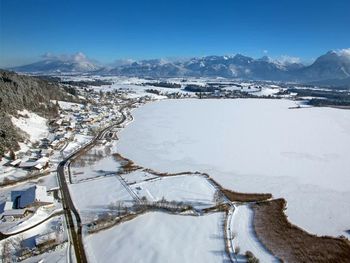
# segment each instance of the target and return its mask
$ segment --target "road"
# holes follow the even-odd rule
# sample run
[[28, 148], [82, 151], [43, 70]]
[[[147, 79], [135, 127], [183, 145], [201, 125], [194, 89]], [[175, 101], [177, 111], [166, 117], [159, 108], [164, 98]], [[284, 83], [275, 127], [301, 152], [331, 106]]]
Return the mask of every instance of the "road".
[[[64, 168], [68, 161], [78, 156], [86, 149], [93, 146], [97, 141], [103, 139], [106, 133], [111, 130], [114, 126], [118, 126], [125, 122], [126, 118], [127, 118], [124, 112], [124, 110], [132, 105], [134, 103], [128, 103], [120, 108], [120, 112], [122, 115], [121, 119], [109, 126], [101, 130], [98, 134], [92, 141], [81, 148], [77, 151], [70, 155], [60, 162], [57, 168], [57, 174], [62, 196], [62, 203], [66, 220], [68, 230], [72, 240], [76, 257], [76, 261], [79, 262], [86, 263], [87, 261], [86, 255], [82, 239], [82, 223], [80, 215], [75, 207], [71, 197], [65, 176]], [[77, 226], [77, 232], [73, 218], [74, 216]]]
[[46, 218], [37, 223], [26, 228], [18, 231], [9, 233], [10, 234], [5, 234], [0, 232], [0, 240], [6, 239], [7, 238], [11, 236], [17, 235], [25, 232], [38, 226], [54, 217], [58, 216], [63, 214], [63, 211], [58, 211], [56, 212], [55, 212]]

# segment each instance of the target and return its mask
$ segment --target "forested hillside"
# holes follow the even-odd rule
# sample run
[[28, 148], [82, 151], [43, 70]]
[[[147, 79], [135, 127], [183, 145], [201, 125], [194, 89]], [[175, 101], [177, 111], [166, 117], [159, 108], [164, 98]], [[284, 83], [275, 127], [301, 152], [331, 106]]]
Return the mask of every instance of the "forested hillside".
[[22, 138], [19, 130], [12, 124], [10, 115], [16, 116], [18, 110], [26, 109], [44, 117], [49, 118], [54, 117], [58, 112], [57, 106], [49, 100], [64, 100], [73, 101], [77, 99], [68, 93], [56, 83], [51, 83], [45, 80], [29, 76], [21, 75], [8, 71], [0, 70], [0, 150], [0, 157], [9, 149], [15, 150], [18, 149], [18, 143]]

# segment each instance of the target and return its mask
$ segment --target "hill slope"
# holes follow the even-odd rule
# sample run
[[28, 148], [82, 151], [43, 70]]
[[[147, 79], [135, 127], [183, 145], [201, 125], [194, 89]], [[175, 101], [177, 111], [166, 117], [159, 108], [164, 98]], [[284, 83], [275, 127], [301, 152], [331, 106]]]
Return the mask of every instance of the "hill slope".
[[18, 143], [22, 138], [19, 130], [15, 128], [11, 121], [10, 116], [17, 116], [17, 111], [25, 109], [29, 111], [34, 112], [42, 116], [47, 118], [55, 116], [57, 113], [57, 106], [49, 100], [74, 100], [74, 98], [61, 87], [56, 84], [40, 79], [33, 77], [21, 75], [11, 72], [0, 70], [0, 140], [0, 157], [9, 149], [15, 150], [18, 149]]

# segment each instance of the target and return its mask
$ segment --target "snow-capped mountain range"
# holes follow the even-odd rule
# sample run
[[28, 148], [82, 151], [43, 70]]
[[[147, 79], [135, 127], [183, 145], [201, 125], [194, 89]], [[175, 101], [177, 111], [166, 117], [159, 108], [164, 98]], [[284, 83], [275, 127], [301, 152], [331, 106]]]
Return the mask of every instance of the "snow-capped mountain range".
[[68, 55], [56, 56], [48, 53], [43, 56], [43, 60], [30, 64], [22, 66], [11, 68], [15, 71], [19, 72], [36, 73], [49, 73], [80, 72], [78, 73], [86, 72], [90, 72], [98, 70], [102, 68], [98, 63], [94, 61], [89, 59], [88, 59], [83, 53], [79, 52], [72, 55]]
[[330, 51], [316, 59], [311, 65], [306, 66], [302, 64], [296, 59], [287, 59], [275, 60], [265, 56], [261, 58], [257, 59], [239, 54], [231, 56], [215, 56], [197, 57], [186, 60], [172, 61], [161, 59], [146, 60], [136, 61], [128, 60], [113, 67], [101, 66], [81, 53], [69, 56], [58, 56], [46, 55], [42, 61], [31, 64], [13, 68], [11, 69], [19, 72], [38, 73], [44, 74], [51, 73], [86, 73], [134, 76], [163, 77], [184, 77], [188, 76], [209, 77], [219, 77], [249, 79], [254, 80], [298, 81], [309, 82], [332, 82], [332, 80], [339, 81], [347, 83], [350, 78], [350, 48], [336, 51]]

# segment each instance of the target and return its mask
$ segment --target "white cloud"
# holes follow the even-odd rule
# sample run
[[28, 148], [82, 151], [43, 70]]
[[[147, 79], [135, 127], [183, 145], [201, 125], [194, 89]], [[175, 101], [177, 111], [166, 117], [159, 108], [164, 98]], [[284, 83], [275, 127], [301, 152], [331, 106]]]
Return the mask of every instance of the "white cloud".
[[96, 65], [100, 66], [101, 64], [97, 61], [88, 57], [82, 52], [77, 52], [73, 54], [55, 54], [48, 52], [41, 56], [44, 60], [51, 61], [58, 61], [70, 63], [76, 63], [84, 65], [90, 67], [94, 67], [92, 66]]
[[282, 55], [276, 59], [276, 61], [284, 65], [286, 64], [301, 63], [301, 59], [299, 57], [295, 57], [286, 55]]
[[42, 55], [42, 57], [43, 59], [48, 60], [52, 60], [69, 61], [73, 61], [80, 62], [88, 60], [88, 59], [84, 53], [80, 52], [79, 52], [72, 54], [62, 54], [56, 55], [52, 53], [48, 52]]
[[264, 55], [265, 54], [268, 54], [268, 50], [263, 50]]
[[348, 49], [341, 49], [334, 51], [340, 56], [344, 56], [350, 58], [350, 48], [346, 48]]

